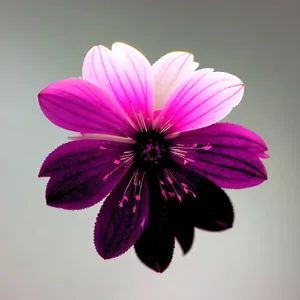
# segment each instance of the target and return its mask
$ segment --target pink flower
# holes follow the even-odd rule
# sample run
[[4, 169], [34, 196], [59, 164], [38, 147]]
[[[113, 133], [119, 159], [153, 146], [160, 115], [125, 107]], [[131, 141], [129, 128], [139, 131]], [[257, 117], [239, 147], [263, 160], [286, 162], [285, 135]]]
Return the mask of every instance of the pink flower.
[[212, 231], [220, 231], [233, 227], [234, 212], [229, 198], [221, 188], [248, 188], [259, 184], [267, 179], [266, 169], [259, 158], [266, 158], [267, 145], [258, 135], [238, 125], [227, 123], [217, 123], [231, 112], [241, 101], [244, 93], [244, 83], [234, 75], [209, 69], [199, 69], [191, 54], [183, 52], [172, 52], [164, 56], [151, 66], [147, 59], [137, 50], [123, 43], [114, 43], [111, 51], [103, 46], [95, 46], [87, 54], [83, 62], [82, 78], [69, 78], [52, 84], [42, 90], [38, 96], [40, 107], [46, 117], [54, 124], [64, 129], [79, 133], [73, 140], [55, 149], [45, 160], [39, 173], [39, 177], [50, 177], [46, 191], [46, 201], [49, 206], [72, 210], [83, 209], [94, 205], [107, 197], [98, 215], [94, 232], [94, 241], [97, 252], [105, 259], [114, 258], [124, 253], [134, 245], [138, 257], [149, 267], [158, 272], [163, 272], [170, 264], [176, 238], [185, 254], [192, 247], [194, 227]]

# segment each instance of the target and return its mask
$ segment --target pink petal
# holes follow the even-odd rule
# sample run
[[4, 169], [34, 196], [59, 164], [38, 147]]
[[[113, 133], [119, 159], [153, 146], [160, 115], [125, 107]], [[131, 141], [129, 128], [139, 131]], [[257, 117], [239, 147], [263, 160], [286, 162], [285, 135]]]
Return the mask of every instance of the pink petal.
[[107, 94], [97, 87], [90, 83], [77, 78], [69, 78], [64, 80], [54, 83], [45, 88], [39, 93], [38, 98], [41, 109], [46, 117], [53, 123], [58, 126], [65, 129], [81, 133], [97, 133], [124, 136], [131, 135], [132, 130], [124, 118], [118, 104], [108, 98]]
[[263, 164], [259, 158], [267, 148], [265, 142], [255, 133], [238, 125], [226, 123], [219, 123], [208, 127], [188, 132], [182, 133], [177, 137], [171, 140], [172, 144], [171, 149], [173, 159], [179, 163], [205, 177], [212, 181], [219, 186], [225, 188], [232, 188], [236, 189], [250, 187], [260, 184], [267, 179], [267, 172]]
[[161, 111], [162, 110], [156, 110], [155, 112], [154, 110], [153, 119], [155, 119], [160, 115]]
[[82, 72], [83, 79], [91, 82], [97, 85], [103, 89], [118, 102], [137, 131], [145, 127], [149, 128], [153, 117], [154, 95], [154, 81], [151, 66], [147, 59], [137, 50], [130, 46], [122, 43], [115, 43], [112, 47], [112, 51], [103, 46], [99, 45], [92, 48], [87, 54], [84, 60]]
[[187, 75], [191, 73], [198, 68], [199, 64], [195, 62], [192, 54], [178, 51], [179, 52], [172, 52], [167, 54], [154, 63], [152, 67], [153, 68], [155, 83], [155, 109], [158, 110], [162, 108], [169, 97], [174, 90], [180, 85]]
[[131, 147], [127, 144], [109, 141], [89, 140], [81, 140], [69, 142], [60, 146], [51, 153], [45, 160], [40, 170], [39, 177], [50, 177], [47, 187], [46, 194], [46, 200], [48, 205], [54, 207], [73, 210], [87, 208], [101, 201], [114, 187], [127, 171], [128, 167], [125, 161], [121, 161], [121, 156], [124, 156]]
[[258, 155], [257, 153], [258, 157], [263, 158], [261, 159], [266, 159], [270, 157], [269, 154], [265, 153], [258, 153]]
[[231, 112], [232, 108], [238, 105], [242, 98], [244, 93], [244, 86], [241, 80], [235, 76], [227, 73], [219, 72], [215, 72], [211, 69], [202, 69], [194, 72], [170, 97], [160, 115], [157, 127], [161, 131], [170, 133], [175, 132], [182, 132], [205, 127], [215, 123], [219, 121]]

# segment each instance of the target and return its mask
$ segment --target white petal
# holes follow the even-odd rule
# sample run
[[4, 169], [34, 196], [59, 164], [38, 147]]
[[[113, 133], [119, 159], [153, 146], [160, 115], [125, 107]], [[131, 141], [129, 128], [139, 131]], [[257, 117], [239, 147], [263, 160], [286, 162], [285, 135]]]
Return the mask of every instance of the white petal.
[[165, 103], [169, 97], [172, 92], [179, 86], [186, 77], [188, 75], [198, 68], [199, 64], [196, 62], [194, 62], [194, 58], [192, 54], [185, 52], [178, 52], [172, 52], [167, 54], [154, 63], [152, 67], [153, 69], [155, 84], [155, 110], [162, 109]]

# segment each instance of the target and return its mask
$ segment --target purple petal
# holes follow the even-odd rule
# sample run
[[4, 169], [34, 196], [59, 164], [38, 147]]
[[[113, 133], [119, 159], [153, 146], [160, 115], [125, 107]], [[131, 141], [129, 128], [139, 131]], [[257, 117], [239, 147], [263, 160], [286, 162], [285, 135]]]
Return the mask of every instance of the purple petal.
[[[219, 123], [206, 128], [180, 134], [180, 135], [172, 140], [172, 147], [173, 159], [178, 162], [185, 164], [186, 167], [213, 181], [219, 186], [225, 188], [234, 188], [236, 189], [250, 187], [260, 184], [267, 179], [267, 173], [263, 164], [259, 158], [267, 149], [265, 142], [256, 134], [238, 125], [223, 123]], [[183, 156], [180, 151], [185, 151]]]
[[176, 132], [184, 132], [208, 126], [213, 124], [219, 121], [229, 114], [234, 107], [237, 106], [242, 99], [244, 92], [244, 86], [241, 80], [235, 76], [227, 73], [219, 72], [215, 72], [211, 69], [200, 69], [187, 78], [173, 93], [162, 110], [157, 126], [160, 131], [165, 131], [169, 134]]
[[100, 256], [106, 259], [114, 258], [124, 253], [133, 245], [143, 232], [148, 220], [149, 198], [149, 190], [147, 180], [145, 173], [140, 173], [132, 167], [117, 185], [105, 201], [98, 215], [94, 232], [94, 239], [95, 247]]
[[90, 140], [79, 140], [70, 142], [62, 145], [53, 151], [45, 160], [40, 170], [39, 177], [51, 177], [48, 183], [46, 191], [46, 200], [48, 205], [54, 207], [73, 210], [87, 208], [101, 201], [114, 187], [127, 170], [126, 166], [121, 163], [116, 165], [116, 162], [120, 162], [120, 156], [125, 154], [123, 152], [128, 150], [129, 145], [127, 144], [108, 141]]
[[[93, 83], [107, 92], [111, 97], [116, 100], [138, 130], [146, 124], [147, 128], [150, 128], [153, 116], [154, 98], [154, 80], [151, 65], [144, 55], [134, 48], [123, 43], [114, 43], [112, 47], [112, 51], [103, 46], [99, 45], [92, 48], [87, 54], [84, 60], [83, 67], [83, 79]], [[143, 122], [141, 119], [143, 116]]]
[[230, 123], [218, 123], [208, 127], [202, 128], [197, 130], [181, 133], [179, 137], [173, 139], [173, 143], [179, 143], [181, 142], [188, 145], [192, 145], [196, 142], [201, 145], [205, 146], [209, 145], [213, 147], [228, 148], [238, 149], [252, 152], [258, 154], [263, 153], [269, 149], [263, 139], [256, 133], [239, 125]]
[[132, 134], [132, 130], [127, 123], [118, 104], [108, 97], [106, 93], [92, 84], [78, 78], [70, 78], [52, 84], [41, 91], [38, 96], [40, 107], [44, 114], [51, 122], [60, 127], [69, 130], [81, 133], [97, 133], [115, 135], [128, 136]]

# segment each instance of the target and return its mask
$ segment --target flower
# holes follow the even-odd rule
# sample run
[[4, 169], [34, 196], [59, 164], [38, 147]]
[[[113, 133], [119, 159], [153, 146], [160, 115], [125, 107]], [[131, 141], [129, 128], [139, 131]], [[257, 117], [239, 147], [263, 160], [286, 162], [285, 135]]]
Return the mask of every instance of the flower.
[[217, 123], [231, 112], [241, 101], [244, 93], [244, 83], [234, 75], [209, 69], [199, 69], [191, 54], [184, 52], [172, 52], [164, 56], [151, 66], [147, 59], [137, 50], [123, 43], [114, 43], [111, 50], [99, 45], [92, 48], [83, 61], [82, 78], [70, 78], [53, 83], [42, 90], [38, 96], [41, 110], [50, 121], [61, 128], [79, 133], [71, 141], [62, 145], [49, 154], [42, 166], [38, 177], [50, 177], [46, 190], [46, 201], [49, 206], [70, 210], [83, 209], [94, 205], [107, 197], [101, 208], [96, 221], [94, 232], [95, 247], [100, 256], [106, 259], [114, 258], [124, 253], [133, 246], [141, 261], [156, 272], [163, 272], [170, 265], [176, 238], [185, 254], [192, 247], [194, 227], [212, 231], [221, 231], [232, 227], [234, 216], [233, 208], [227, 195], [221, 188], [239, 189], [258, 185], [267, 179], [266, 169], [260, 159], [268, 157], [266, 144], [257, 134], [238, 125], [227, 123]]

